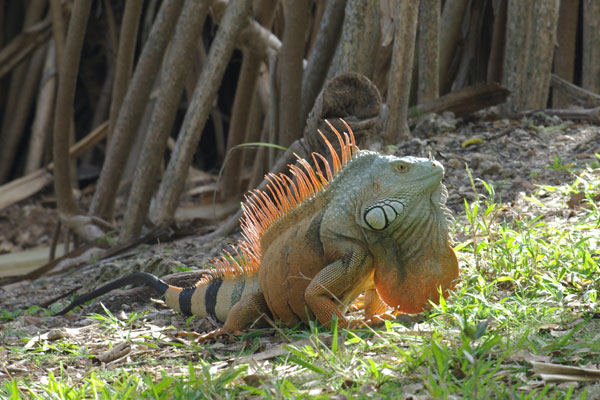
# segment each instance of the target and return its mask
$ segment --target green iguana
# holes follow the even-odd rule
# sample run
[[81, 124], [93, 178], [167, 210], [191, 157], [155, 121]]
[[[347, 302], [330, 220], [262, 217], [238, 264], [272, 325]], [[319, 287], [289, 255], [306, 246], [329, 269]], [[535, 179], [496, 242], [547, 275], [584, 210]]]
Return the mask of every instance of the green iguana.
[[440, 291], [445, 297], [454, 286], [459, 273], [457, 259], [449, 243], [447, 226], [448, 210], [445, 206], [446, 188], [440, 183], [444, 173], [442, 165], [434, 160], [410, 157], [396, 157], [357, 149], [351, 128], [343, 121], [348, 131], [341, 134], [329, 123], [341, 146], [339, 155], [323, 133], [319, 131], [331, 154], [333, 169], [321, 154], [312, 153], [314, 167], [302, 158], [298, 158], [299, 165], [288, 165], [294, 180], [283, 174], [269, 174], [267, 191], [253, 191], [242, 205], [244, 216], [241, 223], [244, 239], [239, 241], [234, 251], [214, 260], [215, 270], [191, 288], [170, 286], [151, 274], [136, 273], [117, 280], [75, 300], [59, 314], [113, 289], [132, 283], [144, 283], [163, 295], [168, 306], [185, 314], [214, 317], [225, 325], [215, 333], [236, 332], [248, 327], [265, 315], [291, 326], [316, 318], [323, 325], [329, 325], [335, 313], [341, 327], [350, 327], [344, 315], [349, 305], [364, 291], [364, 313], [366, 322], [372, 322], [390, 306], [398, 312], [417, 313], [427, 308], [429, 301], [438, 302]]

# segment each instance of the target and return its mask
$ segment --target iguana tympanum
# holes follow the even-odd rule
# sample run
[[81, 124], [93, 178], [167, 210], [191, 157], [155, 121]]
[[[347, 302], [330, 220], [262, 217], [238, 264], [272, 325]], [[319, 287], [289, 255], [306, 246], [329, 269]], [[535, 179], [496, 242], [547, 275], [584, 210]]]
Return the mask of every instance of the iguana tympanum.
[[359, 294], [365, 292], [364, 311], [367, 323], [386, 311], [386, 304], [398, 312], [415, 313], [423, 311], [430, 301], [438, 302], [440, 290], [445, 297], [453, 287], [459, 271], [456, 257], [449, 243], [447, 227], [448, 210], [445, 206], [445, 187], [440, 183], [444, 173], [442, 165], [434, 160], [410, 157], [396, 157], [357, 149], [350, 126], [344, 123], [348, 131], [341, 134], [330, 124], [342, 148], [339, 155], [324, 135], [319, 131], [331, 153], [333, 169], [322, 155], [313, 153], [314, 168], [306, 160], [298, 158], [299, 165], [289, 165], [294, 180], [285, 175], [270, 174], [267, 191], [255, 191], [245, 198], [242, 226], [244, 239], [239, 242], [233, 254], [226, 251], [224, 256], [214, 261], [215, 271], [190, 288], [172, 287], [150, 274], [138, 273], [116, 280], [75, 301], [61, 313], [110, 290], [132, 283], [144, 283], [163, 295], [168, 306], [183, 313], [201, 316], [211, 315], [225, 324], [219, 332], [234, 332], [246, 328], [265, 315], [291, 326], [315, 318], [323, 325], [329, 325], [335, 313], [341, 327], [350, 326], [344, 316], [348, 307]]

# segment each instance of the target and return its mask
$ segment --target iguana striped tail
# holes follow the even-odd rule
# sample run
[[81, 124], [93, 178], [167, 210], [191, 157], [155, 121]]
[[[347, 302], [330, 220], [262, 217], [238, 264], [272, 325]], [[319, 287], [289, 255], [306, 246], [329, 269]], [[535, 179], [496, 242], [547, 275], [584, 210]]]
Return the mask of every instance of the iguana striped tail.
[[144, 285], [153, 289], [160, 295], [164, 296], [166, 302], [169, 307], [186, 315], [196, 315], [202, 317], [211, 316], [222, 322], [226, 320], [230, 310], [239, 300], [245, 294], [259, 291], [258, 278], [257, 274], [220, 275], [210, 274], [199, 281], [193, 286], [186, 288], [169, 285], [154, 275], [143, 272], [136, 272], [108, 283], [89, 293], [77, 298], [65, 308], [54, 315], [64, 315], [75, 307], [118, 288], [133, 284]]

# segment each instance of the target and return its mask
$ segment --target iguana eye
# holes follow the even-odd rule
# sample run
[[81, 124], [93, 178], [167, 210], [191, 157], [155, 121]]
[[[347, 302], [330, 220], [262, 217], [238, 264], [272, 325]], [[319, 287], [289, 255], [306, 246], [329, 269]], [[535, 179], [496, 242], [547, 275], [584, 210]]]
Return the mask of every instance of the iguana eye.
[[395, 168], [398, 172], [407, 172], [409, 168], [408, 169], [408, 165], [402, 162], [396, 165]]

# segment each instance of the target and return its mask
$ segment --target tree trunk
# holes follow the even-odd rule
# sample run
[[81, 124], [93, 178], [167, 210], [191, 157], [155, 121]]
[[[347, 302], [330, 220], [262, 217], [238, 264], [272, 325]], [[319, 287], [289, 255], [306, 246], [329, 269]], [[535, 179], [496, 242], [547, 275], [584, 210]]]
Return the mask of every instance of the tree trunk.
[[506, 112], [513, 113], [523, 109], [536, 109], [545, 108], [548, 97], [558, 14], [558, 8], [555, 0], [536, 0], [532, 2], [517, 0], [509, 0], [507, 18], [508, 22], [504, 68], [504, 85], [512, 92], [505, 108]]
[[418, 103], [429, 101], [439, 97], [439, 53], [440, 13], [441, 13], [439, 0], [420, 0], [418, 35], [419, 46], [418, 79], [418, 93], [417, 95]]
[[600, 94], [600, 2], [597, 0], [583, 0], [583, 48], [582, 57], [583, 61], [582, 76], [582, 87], [595, 93]]
[[[564, 79], [570, 82], [574, 81], [575, 56], [576, 48], [577, 23], [579, 8], [579, 0], [562, 0], [560, 6], [557, 34], [558, 45], [555, 51], [554, 58], [554, 73]], [[555, 108], [560, 108], [572, 102], [570, 98], [562, 93], [553, 91], [552, 98], [552, 106]]]
[[279, 56], [278, 69], [278, 76], [280, 92], [279, 101], [279, 144], [286, 147], [301, 136], [304, 123], [300, 120], [301, 94], [305, 39], [310, 8], [309, 0], [285, 0], [286, 10], [285, 26], [281, 50]]
[[[379, 10], [380, 6], [379, 1], [373, 0], [347, 0], [343, 25], [341, 36], [334, 59], [328, 73], [328, 79], [345, 72], [357, 72], [371, 78], [374, 72], [376, 56], [380, 41]], [[416, 2], [416, 0], [411, 0], [410, 2]]]
[[397, 3], [395, 15], [403, 17], [396, 21], [392, 60], [389, 76], [387, 103], [388, 114], [385, 124], [384, 137], [386, 144], [394, 144], [411, 136], [408, 124], [408, 109], [413, 65], [414, 49], [418, 16], [418, 1], [404, 0]]
[[149, 37], [144, 47], [115, 125], [115, 129], [106, 155], [102, 170], [90, 208], [90, 213], [95, 216], [111, 219], [117, 190], [123, 173], [123, 166], [144, 113], [146, 104], [155, 79], [161, 65], [164, 52], [173, 32], [183, 4], [183, 0], [170, 0], [162, 3], [159, 13], [154, 23]]
[[157, 178], [160, 174], [160, 166], [166, 144], [173, 125], [185, 83], [185, 78], [191, 63], [195, 48], [201, 34], [208, 8], [207, 2], [202, 0], [186, 0], [177, 27], [156, 103], [154, 107], [148, 132], [144, 141], [142, 150], [132, 183], [119, 240], [121, 244], [139, 234], [144, 220], [147, 215], [152, 195], [156, 187]]
[[205, 124], [224, 74], [225, 68], [232, 54], [239, 33], [248, 21], [248, 16], [252, 0], [231, 0], [229, 4], [210, 49], [207, 62], [203, 69], [187, 111], [173, 152], [159, 188], [156, 199], [156, 208], [152, 212], [160, 224], [164, 224], [172, 220], [181, 194], [183, 190], [186, 176]]

